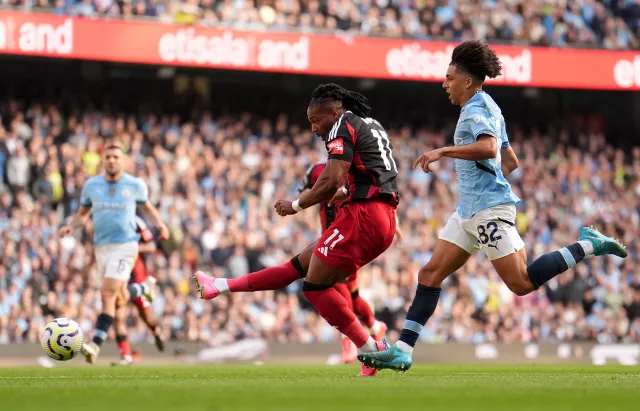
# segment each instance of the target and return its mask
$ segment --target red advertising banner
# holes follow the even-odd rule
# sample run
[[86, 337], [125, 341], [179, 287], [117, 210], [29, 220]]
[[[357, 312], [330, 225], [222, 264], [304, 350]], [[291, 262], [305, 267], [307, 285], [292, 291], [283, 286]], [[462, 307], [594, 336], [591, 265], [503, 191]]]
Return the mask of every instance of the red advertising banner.
[[[256, 71], [286, 72], [308, 74], [437, 82], [442, 81], [455, 44], [407, 40], [268, 32], [244, 31], [216, 28], [192, 27], [133, 21], [101, 20], [2, 11], [0, 15], [0, 54], [9, 54], [163, 65], [187, 66]], [[511, 46], [494, 46], [504, 66], [504, 75], [490, 82], [498, 84], [539, 87], [622, 90], [640, 90], [640, 51], [619, 51], [564, 49]]]

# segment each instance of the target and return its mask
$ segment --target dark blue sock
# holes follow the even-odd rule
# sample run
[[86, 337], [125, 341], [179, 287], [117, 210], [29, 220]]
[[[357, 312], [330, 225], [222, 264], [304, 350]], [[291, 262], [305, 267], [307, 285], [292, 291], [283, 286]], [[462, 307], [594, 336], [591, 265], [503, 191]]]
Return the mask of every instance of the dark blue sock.
[[538, 258], [527, 267], [528, 276], [535, 287], [537, 289], [545, 283], [556, 276], [566, 271], [585, 258], [585, 252], [578, 242], [556, 251], [545, 254]]
[[93, 336], [93, 341], [96, 345], [100, 346], [106, 340], [108, 335], [108, 331], [114, 322], [114, 317], [103, 313], [101, 313], [97, 319], [95, 328]]
[[399, 340], [413, 347], [414, 347], [421, 332], [424, 326], [435, 310], [440, 296], [441, 287], [431, 287], [420, 284], [418, 284], [415, 297], [410, 308], [406, 316]]

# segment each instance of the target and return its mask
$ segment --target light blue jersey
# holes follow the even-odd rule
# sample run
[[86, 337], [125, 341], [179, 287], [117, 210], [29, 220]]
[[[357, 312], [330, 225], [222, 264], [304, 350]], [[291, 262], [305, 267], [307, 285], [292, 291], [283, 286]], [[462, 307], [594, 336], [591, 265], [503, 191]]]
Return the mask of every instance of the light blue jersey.
[[459, 194], [459, 201], [456, 210], [462, 218], [468, 219], [480, 211], [501, 204], [517, 204], [521, 201], [511, 190], [511, 186], [501, 172], [501, 150], [509, 146], [508, 140], [505, 128], [505, 122], [500, 109], [491, 97], [483, 91], [478, 91], [462, 108], [454, 136], [454, 142], [456, 146], [462, 146], [474, 143], [480, 135], [488, 135], [497, 138], [497, 150], [495, 158], [481, 161], [472, 161], [459, 159], [455, 159], [455, 167], [458, 178]]
[[89, 179], [83, 187], [80, 201], [82, 206], [91, 208], [94, 228], [94, 246], [98, 247], [107, 244], [120, 244], [139, 240], [139, 235], [136, 231], [136, 205], [146, 203], [148, 199], [148, 190], [146, 184], [140, 179], [128, 174], [124, 173], [117, 182], [107, 182], [103, 174]]

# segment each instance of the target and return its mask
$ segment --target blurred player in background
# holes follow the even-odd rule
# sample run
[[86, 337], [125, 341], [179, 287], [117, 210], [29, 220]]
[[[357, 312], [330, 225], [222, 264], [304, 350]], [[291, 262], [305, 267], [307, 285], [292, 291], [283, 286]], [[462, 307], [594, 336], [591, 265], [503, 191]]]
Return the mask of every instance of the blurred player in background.
[[[156, 346], [160, 352], [164, 352], [164, 342], [158, 331], [157, 321], [151, 312], [150, 304], [153, 299], [153, 292], [156, 281], [154, 277], [149, 275], [145, 266], [144, 255], [149, 254], [154, 254], [157, 249], [152, 232], [141, 217], [136, 216], [136, 231], [140, 236], [138, 253], [138, 257], [132, 270], [129, 285], [138, 284], [151, 290], [151, 294], [137, 297], [131, 301], [137, 308], [140, 317], [154, 336]], [[130, 365], [133, 361], [132, 352], [128, 340], [128, 333], [126, 321], [126, 306], [127, 300], [122, 292], [122, 297], [117, 298], [116, 306], [116, 314], [114, 323], [116, 334], [116, 340], [121, 356], [120, 361], [112, 365]], [[90, 267], [96, 259], [93, 257]]]
[[[372, 309], [365, 299], [359, 296], [359, 292], [356, 273], [351, 274], [345, 281], [337, 282], [334, 287], [339, 291], [348, 302], [350, 307], [368, 329], [376, 341], [382, 340], [387, 330], [387, 325], [383, 322], [376, 320]], [[322, 233], [329, 229], [339, 211], [339, 204], [331, 204], [328, 202], [323, 202], [319, 204], [319, 211]], [[311, 189], [320, 177], [326, 166], [326, 162], [319, 162], [308, 168], [303, 181], [299, 188], [298, 193], [302, 194], [307, 190]], [[342, 358], [344, 363], [349, 363], [356, 360], [357, 353], [357, 349], [354, 343], [342, 334]], [[397, 216], [396, 218], [396, 237], [401, 240], [401, 233], [397, 226]], [[343, 187], [344, 192], [348, 195], [348, 191], [347, 187]]]
[[109, 329], [115, 321], [117, 299], [124, 298], [134, 300], [144, 294], [151, 299], [153, 291], [147, 284], [135, 284], [127, 286], [134, 263], [138, 256], [138, 245], [139, 235], [135, 230], [136, 205], [142, 205], [153, 219], [160, 232], [160, 239], [169, 238], [169, 232], [156, 208], [150, 203], [146, 184], [140, 179], [123, 172], [124, 153], [119, 142], [108, 142], [104, 149], [103, 156], [104, 173], [89, 179], [83, 187], [80, 200], [81, 204], [77, 214], [73, 216], [70, 224], [61, 228], [59, 232], [61, 236], [71, 235], [75, 229], [83, 225], [90, 213], [93, 221], [94, 230], [93, 235], [95, 256], [101, 287], [102, 312], [97, 319], [92, 342], [88, 342], [83, 345], [82, 352], [88, 362], [92, 364], [96, 361], [102, 344], [107, 338]]
[[589, 256], [615, 255], [623, 258], [628, 255], [623, 245], [591, 228], [582, 228], [578, 242], [542, 256], [528, 266], [524, 243], [515, 227], [516, 207], [519, 201], [505, 177], [518, 167], [518, 160], [508, 141], [504, 118], [495, 101], [481, 88], [486, 77], [495, 78], [501, 74], [501, 64], [495, 52], [480, 41], [467, 41], [454, 48], [443, 86], [452, 104], [461, 106], [461, 113], [454, 135], [455, 146], [437, 149], [423, 154], [414, 164], [414, 168], [420, 165], [424, 172], [432, 172], [430, 165], [444, 157], [454, 158], [458, 181], [459, 200], [456, 210], [443, 229], [430, 261], [420, 270], [415, 298], [407, 314], [399, 341], [389, 349], [375, 353], [367, 353], [357, 356], [363, 363], [379, 369], [407, 370], [411, 366], [413, 349], [424, 326], [434, 312], [438, 302], [442, 283], [449, 275], [463, 266], [474, 252], [482, 249], [510, 290], [519, 296], [527, 295]]
[[[312, 188], [295, 201], [280, 200], [274, 206], [279, 215], [284, 216], [296, 214], [306, 208], [328, 201], [333, 204], [347, 201], [333, 223], [316, 242], [283, 266], [272, 267], [234, 279], [214, 278], [197, 271], [193, 278], [202, 299], [212, 299], [221, 294], [232, 292], [247, 292], [280, 289], [303, 277], [303, 294], [325, 320], [354, 342], [361, 352], [379, 351], [386, 347], [385, 342], [376, 342], [358, 321], [345, 298], [333, 287], [380, 255], [392, 244], [396, 229], [395, 210], [399, 200], [396, 180], [397, 170], [388, 136], [381, 124], [368, 116], [371, 109], [365, 97], [334, 84], [326, 84], [316, 87], [306, 112], [313, 132], [323, 139], [328, 153], [328, 160], [325, 168]], [[363, 366], [360, 376], [372, 376], [377, 372], [373, 369]], [[343, 187], [347, 178], [349, 182], [349, 198]]]

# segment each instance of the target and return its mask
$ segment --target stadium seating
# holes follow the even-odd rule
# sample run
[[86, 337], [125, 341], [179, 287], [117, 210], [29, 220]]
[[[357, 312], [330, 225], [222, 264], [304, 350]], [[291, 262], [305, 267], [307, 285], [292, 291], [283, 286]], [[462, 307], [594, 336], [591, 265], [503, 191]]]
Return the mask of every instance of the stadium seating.
[[[284, 116], [264, 120], [250, 116], [213, 118], [205, 112], [196, 122], [183, 123], [171, 116], [138, 118], [91, 111], [64, 117], [57, 105], [2, 101], [4, 127], [0, 127], [0, 343], [37, 341], [43, 325], [55, 315], [76, 318], [86, 332], [91, 329], [100, 305], [94, 279], [85, 269], [91, 251], [89, 237], [57, 239], [54, 233], [64, 218], [77, 209], [80, 188], [87, 177], [98, 173], [102, 138], [117, 134], [126, 140], [131, 160], [129, 170], [144, 178], [173, 235], [157, 256], [148, 259], [150, 271], [157, 276], [160, 292], [152, 308], [166, 326], [163, 330], [170, 339], [218, 344], [244, 337], [262, 336], [280, 342], [336, 341], [338, 333], [315, 314], [301, 296], [299, 283], [283, 291], [235, 295], [210, 302], [199, 301], [187, 280], [196, 267], [213, 271], [217, 275], [236, 276], [284, 261], [319, 234], [319, 219], [314, 209], [283, 220], [275, 214], [271, 205], [279, 198], [292, 198], [307, 166], [325, 157], [321, 143], [313, 140], [310, 132], [286, 121]], [[506, 342], [594, 340], [599, 342], [640, 341], [640, 275], [636, 269], [639, 254], [634, 245], [640, 231], [640, 147], [626, 153], [608, 145], [595, 128], [589, 136], [579, 134], [572, 145], [568, 133], [560, 132], [558, 139], [543, 135], [524, 135], [516, 126], [511, 133], [513, 147], [521, 159], [521, 168], [510, 178], [523, 201], [516, 221], [531, 258], [573, 241], [580, 226], [595, 223], [606, 233], [617, 236], [631, 246], [629, 259], [592, 259], [527, 297], [515, 297], [503, 284], [481, 255], [447, 281], [437, 312], [421, 335], [425, 341]], [[361, 294], [375, 306], [379, 318], [389, 323], [393, 340], [412, 296], [419, 267], [428, 260], [439, 228], [443, 226], [455, 200], [455, 177], [452, 162], [442, 162], [434, 175], [408, 171], [411, 163], [426, 147], [445, 145], [445, 136], [439, 129], [389, 129], [399, 169], [402, 202], [398, 213], [405, 239], [360, 273]], [[133, 316], [132, 342], [140, 342], [149, 336]], [[289, 141], [301, 148], [296, 153]]]
[[529, 43], [534, 45], [600, 47], [611, 49], [638, 49], [640, 33], [640, 0], [538, 0], [525, 2], [518, 0], [318, 0], [180, 0], [144, 0], [129, 2], [78, 0], [40, 0], [36, 1], [12, 0], [21, 9], [34, 10], [88, 17], [126, 18], [146, 18], [154, 20], [210, 26], [223, 25], [240, 29], [258, 29], [321, 31], [334, 33], [337, 29], [361, 35], [404, 37], [435, 40], [458, 41], [477, 38], [496, 43], [507, 42]]

